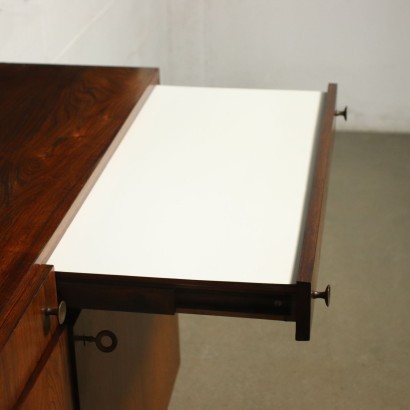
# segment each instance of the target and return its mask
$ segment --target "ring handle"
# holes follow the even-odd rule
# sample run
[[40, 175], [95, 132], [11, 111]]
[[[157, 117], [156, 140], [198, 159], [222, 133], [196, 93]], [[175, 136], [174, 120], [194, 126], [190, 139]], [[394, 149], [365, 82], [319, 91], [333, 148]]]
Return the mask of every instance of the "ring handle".
[[[95, 337], [95, 341], [97, 348], [101, 351], [105, 353], [109, 353], [113, 351], [117, 347], [118, 341], [116, 336], [112, 331], [106, 330], [101, 330]], [[104, 339], [108, 339], [106, 338], [110, 339], [111, 343], [107, 346], [104, 342]]]
[[[118, 344], [118, 340], [116, 336], [112, 331], [108, 330], [101, 330], [96, 336], [74, 335], [74, 341], [82, 341], [84, 345], [88, 342], [89, 343], [95, 343], [97, 348], [101, 351], [105, 353], [109, 353], [115, 350]], [[110, 340], [110, 344], [107, 344], [106, 341], [108, 339]]]

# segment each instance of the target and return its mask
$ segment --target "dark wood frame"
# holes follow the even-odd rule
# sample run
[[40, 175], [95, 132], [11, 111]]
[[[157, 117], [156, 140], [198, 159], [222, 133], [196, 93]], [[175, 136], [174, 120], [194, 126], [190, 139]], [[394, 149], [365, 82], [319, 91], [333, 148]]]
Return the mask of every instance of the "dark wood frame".
[[296, 283], [289, 285], [205, 281], [148, 278], [61, 272], [56, 272], [57, 284], [60, 296], [73, 308], [79, 309], [83, 308], [142, 312], [162, 314], [190, 313], [271, 319], [296, 322], [296, 340], [309, 340], [313, 309], [312, 292], [316, 285], [319, 262], [321, 239], [325, 209], [327, 185], [331, 153], [333, 142], [333, 121], [335, 109], [337, 85], [330, 84], [325, 96], [319, 135], [316, 145], [314, 165], [311, 172], [307, 211], [305, 217], [303, 233], [299, 254]]
[[68, 66], [0, 63], [0, 297], [0, 352], [6, 343], [41, 284], [40, 270], [34, 265], [44, 263], [47, 254], [56, 244], [114, 149], [144, 99], [144, 94], [149, 87], [159, 82], [158, 69], [143, 68]]

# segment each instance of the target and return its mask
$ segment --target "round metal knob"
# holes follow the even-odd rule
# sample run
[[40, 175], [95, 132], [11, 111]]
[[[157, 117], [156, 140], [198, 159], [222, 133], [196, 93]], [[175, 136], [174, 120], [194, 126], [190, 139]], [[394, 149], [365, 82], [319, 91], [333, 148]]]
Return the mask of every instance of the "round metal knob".
[[53, 315], [57, 316], [58, 322], [60, 325], [64, 323], [66, 316], [67, 310], [65, 301], [61, 301], [58, 306], [57, 308], [46, 308], [44, 312], [46, 316], [49, 316]]
[[324, 299], [327, 306], [329, 306], [330, 303], [331, 289], [330, 285], [328, 285], [325, 290], [326, 291], [321, 292], [317, 291], [313, 291], [312, 294], [312, 298], [315, 299]]
[[346, 122], [347, 120], [348, 108], [347, 106], [343, 109], [345, 110], [339, 111], [335, 111], [335, 116], [343, 116]]

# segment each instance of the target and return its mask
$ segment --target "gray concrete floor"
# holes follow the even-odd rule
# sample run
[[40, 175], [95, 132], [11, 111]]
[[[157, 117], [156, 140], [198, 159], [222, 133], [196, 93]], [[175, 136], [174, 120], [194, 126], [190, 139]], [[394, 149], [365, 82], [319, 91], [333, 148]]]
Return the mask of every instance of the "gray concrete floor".
[[332, 166], [319, 279], [319, 291], [329, 283], [332, 287], [332, 301], [329, 309], [322, 303], [316, 305], [311, 342], [294, 342], [294, 325], [290, 323], [217, 317], [180, 315], [181, 345], [181, 366], [169, 410], [314, 409], [410, 409], [410, 206], [410, 135], [347, 134], [339, 133], [336, 137]]

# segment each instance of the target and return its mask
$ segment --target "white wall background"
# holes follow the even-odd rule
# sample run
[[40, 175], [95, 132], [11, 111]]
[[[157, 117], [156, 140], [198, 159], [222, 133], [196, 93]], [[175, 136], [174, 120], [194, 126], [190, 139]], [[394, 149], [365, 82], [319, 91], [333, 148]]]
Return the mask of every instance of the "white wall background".
[[161, 67], [163, 72], [167, 72], [167, 33], [168, 29], [167, 14], [167, 0], [0, 0], [0, 62], [36, 62], [66, 64], [82, 64], [136, 66], [152, 66]]
[[308, 0], [182, 0], [175, 2], [170, 14], [172, 25], [170, 47], [170, 80], [174, 82], [217, 86], [324, 89], [330, 81], [339, 83], [339, 106], [349, 105], [350, 117], [347, 125], [338, 120], [338, 127], [359, 130], [410, 132], [410, 4], [409, 0]]
[[325, 89], [329, 81], [339, 83], [339, 106], [349, 105], [350, 114], [349, 123], [338, 122], [338, 128], [377, 131], [410, 132], [410, 14], [410, 3], [406, 0], [311, 0], [306, 2], [297, 0], [41, 0], [0, 0], [0, 61], [43, 62], [87, 64], [160, 66], [163, 83], [191, 85], [312, 89]]

